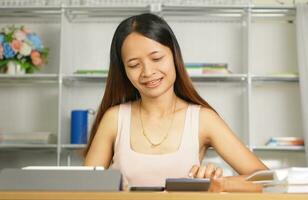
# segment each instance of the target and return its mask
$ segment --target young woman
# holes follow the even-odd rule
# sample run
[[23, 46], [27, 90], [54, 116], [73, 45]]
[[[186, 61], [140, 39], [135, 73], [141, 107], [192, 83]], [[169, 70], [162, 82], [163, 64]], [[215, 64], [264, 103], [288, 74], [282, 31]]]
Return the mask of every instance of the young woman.
[[[241, 175], [246, 175], [259, 170], [266, 169], [265, 165], [241, 143], [213, 108], [197, 94], [185, 69], [179, 45], [171, 29], [163, 19], [153, 14], [142, 14], [130, 17], [120, 23], [116, 30], [112, 41], [110, 55], [110, 67], [104, 96], [97, 115], [85, 153], [85, 165], [110, 167], [120, 170], [123, 175], [125, 186], [164, 186], [166, 178], [194, 177], [203, 178], [214, 178], [211, 188], [212, 191], [233, 190], [226, 187], [225, 180], [222, 176], [222, 169], [218, 168], [211, 164], [204, 166], [200, 165], [208, 148], [212, 146], [221, 157]], [[254, 191], [260, 189], [252, 186]]]

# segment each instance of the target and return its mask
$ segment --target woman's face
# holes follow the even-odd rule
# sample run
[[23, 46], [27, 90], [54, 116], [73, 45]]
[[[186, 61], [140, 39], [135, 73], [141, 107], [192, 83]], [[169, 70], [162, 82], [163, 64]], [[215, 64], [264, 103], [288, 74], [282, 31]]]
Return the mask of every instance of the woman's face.
[[169, 47], [163, 45], [138, 33], [132, 33], [124, 40], [121, 51], [122, 56], [122, 60], [124, 64], [126, 73], [129, 79], [136, 89], [143, 95], [153, 98], [158, 97], [165, 93], [166, 91], [173, 90], [173, 85], [176, 79], [176, 75], [172, 52]]

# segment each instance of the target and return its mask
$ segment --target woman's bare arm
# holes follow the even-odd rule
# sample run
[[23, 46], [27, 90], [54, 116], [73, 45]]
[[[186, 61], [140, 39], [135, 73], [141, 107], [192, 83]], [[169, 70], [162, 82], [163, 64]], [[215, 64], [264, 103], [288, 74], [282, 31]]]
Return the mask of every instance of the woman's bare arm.
[[206, 138], [203, 140], [209, 141], [211, 145], [220, 156], [234, 169], [240, 174], [250, 174], [256, 171], [266, 169], [268, 168], [248, 149], [241, 142], [235, 135], [223, 120], [215, 112], [210, 109], [206, 108], [201, 108], [200, 115], [200, 129], [201, 137]]
[[108, 109], [105, 113], [101, 121], [96, 134], [92, 142], [91, 146], [87, 155], [85, 159], [84, 165], [87, 166], [103, 166], [104, 168], [108, 168], [111, 162], [113, 155], [113, 148], [117, 133], [117, 123], [118, 111], [119, 107], [115, 106]]

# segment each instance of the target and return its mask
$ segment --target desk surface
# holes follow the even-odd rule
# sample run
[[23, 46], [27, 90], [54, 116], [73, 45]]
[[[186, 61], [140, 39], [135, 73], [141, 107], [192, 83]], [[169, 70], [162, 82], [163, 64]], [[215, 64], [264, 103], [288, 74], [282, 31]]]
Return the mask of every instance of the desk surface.
[[182, 192], [37, 192], [33, 191], [29, 192], [18, 192], [8, 191], [6, 192], [0, 192], [0, 200], [4, 199], [8, 200], [12, 199], [17, 200], [22, 200], [26, 199], [39, 200], [63, 199], [86, 200], [126, 200], [227, 200], [231, 199], [244, 200], [256, 200], [254, 199], [263, 200], [287, 200], [291, 199], [308, 200], [308, 194], [271, 194], [249, 193], [220, 193]]

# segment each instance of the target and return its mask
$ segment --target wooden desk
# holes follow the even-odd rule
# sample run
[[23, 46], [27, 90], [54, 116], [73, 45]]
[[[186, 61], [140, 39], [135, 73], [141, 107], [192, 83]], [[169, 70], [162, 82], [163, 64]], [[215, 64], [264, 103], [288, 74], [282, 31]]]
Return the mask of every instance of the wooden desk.
[[0, 200], [6, 199], [7, 200], [12, 200], [10, 199], [19, 200], [64, 200], [68, 199], [73, 200], [134, 200], [228, 200], [232, 199], [241, 200], [292, 200], [296, 199], [303, 200], [308, 200], [308, 194], [271, 194], [249, 193], [214, 193], [186, 192], [36, 192], [0, 192]]

